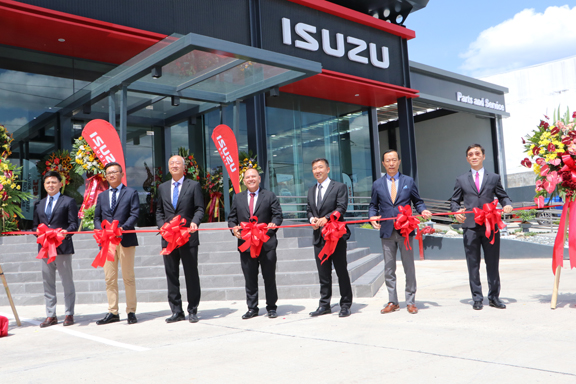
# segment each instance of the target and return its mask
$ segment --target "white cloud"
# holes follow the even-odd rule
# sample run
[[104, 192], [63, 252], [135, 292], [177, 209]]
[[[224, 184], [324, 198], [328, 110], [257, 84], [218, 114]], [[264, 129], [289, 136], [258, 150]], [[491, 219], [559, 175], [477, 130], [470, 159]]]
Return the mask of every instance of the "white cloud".
[[0, 124], [4, 125], [10, 133], [14, 132], [19, 128], [26, 124], [29, 120], [25, 117], [19, 117], [4, 122], [0, 121]]
[[460, 68], [467, 74], [476, 77], [483, 77], [541, 63], [576, 55], [576, 7], [571, 9], [566, 5], [561, 7], [555, 6], [548, 7], [543, 13], [537, 13], [532, 9], [526, 9], [518, 13], [511, 19], [481, 32], [477, 39], [471, 43], [467, 52], [459, 56], [465, 60]]

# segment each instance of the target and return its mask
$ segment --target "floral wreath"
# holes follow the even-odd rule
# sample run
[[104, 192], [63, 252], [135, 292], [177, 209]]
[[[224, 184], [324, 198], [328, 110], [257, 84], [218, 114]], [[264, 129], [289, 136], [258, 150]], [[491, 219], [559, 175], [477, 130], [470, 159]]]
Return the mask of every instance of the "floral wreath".
[[73, 145], [73, 153], [75, 154], [75, 158], [74, 171], [81, 175], [85, 173], [97, 175], [96, 174], [104, 175], [104, 165], [99, 159], [83, 137], [81, 136], [77, 139], [76, 139]]
[[0, 157], [6, 158], [11, 155], [11, 144], [13, 140], [12, 135], [13, 134], [9, 133], [6, 127], [0, 124]]
[[38, 170], [43, 177], [48, 171], [56, 171], [62, 176], [63, 188], [62, 192], [64, 191], [65, 187], [71, 183], [72, 179], [71, 172], [74, 168], [69, 152], [66, 150], [60, 150], [51, 154], [40, 161], [37, 165]]
[[189, 179], [199, 182], [201, 181], [201, 170], [193, 154], [189, 152], [186, 148], [180, 147], [178, 150], [178, 155], [184, 158], [184, 176]]

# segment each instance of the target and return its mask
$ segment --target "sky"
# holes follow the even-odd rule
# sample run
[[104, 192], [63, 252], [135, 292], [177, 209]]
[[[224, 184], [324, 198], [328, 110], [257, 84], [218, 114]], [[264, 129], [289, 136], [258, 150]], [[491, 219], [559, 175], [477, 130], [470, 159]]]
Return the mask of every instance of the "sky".
[[409, 15], [405, 23], [406, 27], [416, 32], [416, 38], [409, 41], [409, 56], [411, 60], [464, 75], [480, 78], [510, 71], [515, 69], [576, 55], [576, 0], [483, 0], [479, 1], [463, 0], [430, 0], [426, 7]]

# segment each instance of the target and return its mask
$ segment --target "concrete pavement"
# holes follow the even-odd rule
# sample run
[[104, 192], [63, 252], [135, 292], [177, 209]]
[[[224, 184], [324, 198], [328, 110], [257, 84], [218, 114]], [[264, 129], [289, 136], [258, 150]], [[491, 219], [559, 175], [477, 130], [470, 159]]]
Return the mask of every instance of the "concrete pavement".
[[[386, 382], [421, 383], [576, 383], [576, 366], [573, 362], [576, 352], [576, 271], [563, 270], [557, 310], [551, 310], [549, 305], [553, 281], [550, 256], [542, 259], [501, 260], [502, 300], [509, 306], [504, 311], [489, 307], [486, 299], [482, 311], [472, 311], [465, 260], [416, 261], [418, 288], [416, 299], [420, 314], [410, 315], [401, 301], [401, 311], [381, 316], [379, 311], [387, 301], [387, 291], [383, 286], [375, 297], [356, 299], [350, 318], [339, 318], [337, 304], [332, 314], [310, 319], [307, 313], [317, 308], [316, 299], [279, 300], [278, 319], [269, 319], [263, 316], [248, 320], [239, 318], [246, 310], [245, 302], [202, 302], [199, 310], [200, 322], [194, 325], [186, 321], [167, 325], [163, 319], [170, 315], [167, 303], [138, 303], [138, 324], [127, 326], [125, 314], [121, 314], [122, 322], [101, 326], [94, 324], [107, 311], [104, 304], [79, 305], [76, 309], [76, 324], [70, 327], [59, 325], [43, 329], [37, 326], [44, 317], [44, 306], [21, 306], [17, 308], [24, 322], [21, 328], [10, 322], [10, 336], [0, 339], [0, 383], [105, 383], [110, 381], [124, 383], [382, 383]], [[399, 286], [404, 287], [403, 271], [400, 262], [397, 269]], [[11, 316], [10, 306], [0, 307], [0, 314]], [[487, 283], [482, 269], [483, 287], [486, 295]], [[60, 323], [63, 319], [63, 307], [59, 305]], [[261, 315], [265, 312], [261, 292]]]

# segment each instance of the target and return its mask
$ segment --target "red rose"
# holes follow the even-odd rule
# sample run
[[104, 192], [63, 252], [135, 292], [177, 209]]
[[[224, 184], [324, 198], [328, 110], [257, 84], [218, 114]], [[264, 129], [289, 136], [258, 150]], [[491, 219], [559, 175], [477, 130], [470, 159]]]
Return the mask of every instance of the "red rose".
[[54, 164], [58, 165], [60, 163], [60, 159], [56, 158], [54, 160]]
[[188, 155], [188, 159], [192, 160], [193, 158], [194, 157], [190, 155], [189, 157]]
[[47, 160], [45, 164], [47, 165], [45, 166], [47, 166], [51, 165], [50, 164], [49, 160], [48, 162]]

